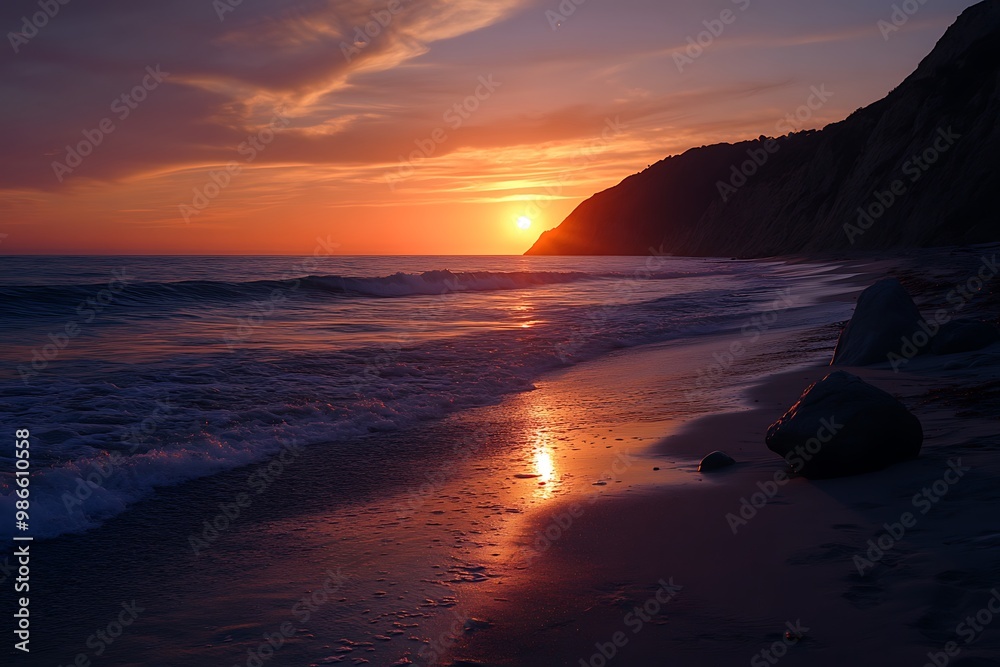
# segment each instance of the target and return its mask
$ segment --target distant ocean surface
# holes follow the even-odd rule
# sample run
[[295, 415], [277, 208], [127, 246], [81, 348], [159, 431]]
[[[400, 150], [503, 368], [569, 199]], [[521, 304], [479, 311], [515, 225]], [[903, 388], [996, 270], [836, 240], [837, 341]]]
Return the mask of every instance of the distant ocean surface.
[[[831, 267], [816, 264], [651, 257], [482, 257], [5, 257], [0, 268], [0, 391], [4, 434], [29, 428], [32, 435], [32, 535], [43, 537], [88, 529], [121, 512], [156, 489], [262, 460], [290, 441], [302, 445], [350, 441], [368, 433], [397, 430], [472, 407], [499, 402], [505, 394], [528, 390], [543, 373], [626, 347], [738, 331], [794, 284], [823, 284]], [[835, 307], [799, 298], [773, 326], [783, 328], [830, 324]], [[13, 449], [1, 448], [0, 503], [5, 516], [13, 515]], [[357, 457], [379, 456], [358, 444]]]

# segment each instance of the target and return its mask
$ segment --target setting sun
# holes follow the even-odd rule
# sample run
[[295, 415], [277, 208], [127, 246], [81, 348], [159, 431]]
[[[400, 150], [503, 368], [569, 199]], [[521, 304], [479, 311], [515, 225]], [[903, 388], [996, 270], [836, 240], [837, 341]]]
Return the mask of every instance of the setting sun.
[[517, 223], [518, 228], [523, 229], [521, 230], [526, 230], [530, 228], [532, 224], [532, 220], [526, 216], [522, 216], [518, 218]]

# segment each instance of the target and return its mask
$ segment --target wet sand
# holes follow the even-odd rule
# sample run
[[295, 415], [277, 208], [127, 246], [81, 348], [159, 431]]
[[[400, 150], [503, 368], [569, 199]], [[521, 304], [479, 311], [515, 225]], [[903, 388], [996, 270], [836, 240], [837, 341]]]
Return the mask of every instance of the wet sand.
[[[782, 664], [843, 665], [925, 664], [927, 652], [939, 652], [951, 640], [962, 644], [961, 658], [998, 656], [1000, 632], [985, 632], [969, 647], [955, 627], [986, 605], [1000, 580], [1000, 526], [990, 509], [999, 499], [996, 417], [959, 419], [954, 410], [927, 398], [927, 392], [942, 385], [941, 377], [899, 377], [887, 372], [864, 373], [870, 381], [899, 395], [920, 414], [927, 436], [921, 459], [877, 473], [821, 482], [800, 479], [774, 484], [782, 462], [763, 447], [764, 430], [807, 384], [830, 370], [820, 367], [777, 376], [754, 390], [755, 410], [700, 420], [657, 446], [664, 467], [694, 463], [691, 454], [721, 447], [740, 461], [734, 469], [704, 476], [688, 468], [692, 483], [644, 489], [631, 497], [598, 504], [574, 521], [534, 563], [532, 582], [503, 604], [489, 605], [477, 613], [496, 622], [496, 628], [469, 638], [454, 655], [492, 665], [598, 665], [601, 646], [619, 665], [746, 665], [776, 642], [781, 645], [788, 622], [808, 628], [801, 642], [789, 648]], [[867, 540], [880, 537], [885, 523], [897, 523], [906, 510], [918, 515], [917, 524], [861, 575], [853, 557], [869, 558]], [[912, 497], [941, 478], [957, 461], [968, 472], [922, 515]], [[638, 627], [634, 612], [654, 599], [664, 580], [683, 587], [667, 605], [649, 604], [650, 620]], [[996, 378], [1000, 350], [981, 357]], [[609, 644], [615, 632], [623, 631], [628, 642], [612, 651]], [[549, 523], [543, 518], [531, 527], [541, 530]]]
[[[546, 580], [549, 565], [525, 541], [539, 517], [551, 518], [564, 503], [582, 503], [588, 515], [651, 488], [696, 485], [691, 461], [665, 462], [654, 456], [654, 445], [694, 417], [739, 405], [739, 387], [713, 387], [706, 397], [686, 398], [682, 391], [722, 341], [711, 340], [695, 345], [657, 345], [627, 350], [550, 375], [531, 392], [508, 396], [502, 403], [459, 413], [422, 428], [373, 436], [370, 445], [385, 455], [344, 468], [337, 446], [300, 448], [269, 462], [161, 491], [93, 532], [37, 543], [36, 571], [45, 573], [32, 604], [39, 611], [36, 658], [54, 664], [71, 665], [77, 655], [115, 665], [231, 665], [396, 664], [445, 664], [445, 656], [461, 639], [504, 631], [485, 609]], [[144, 610], [125, 632], [96, 656], [95, 632], [113, 623], [124, 601]], [[764, 338], [732, 376], [748, 381], [758, 371], [755, 362], [783, 344]], [[802, 364], [817, 353], [803, 348]]]
[[[848, 369], [900, 398], [921, 419], [926, 435], [920, 458], [876, 473], [823, 481], [776, 478], [785, 463], [764, 446], [766, 428], [797, 400], [803, 389], [832, 370], [822, 362], [771, 375], [745, 392], [742, 408], [696, 419], [651, 446], [652, 464], [675, 473], [670, 484], [635, 486], [628, 495], [595, 504], [576, 517], [568, 501], [537, 514], [519, 538], [526, 545], [548, 530], [551, 539], [532, 562], [529, 581], [501, 603], [485, 604], [473, 612], [495, 624], [490, 630], [466, 635], [450, 656], [457, 665], [771, 665], [1000, 665], [1000, 521], [993, 510], [1000, 499], [1000, 427], [1000, 344], [979, 352], [918, 359], [899, 374], [885, 368]], [[735, 467], [711, 474], [696, 473], [697, 460], [714, 449], [726, 450], [739, 462]], [[795, 365], [780, 354], [769, 357], [778, 367]], [[915, 525], [902, 526], [907, 511], [915, 517]], [[572, 523], [559, 523], [559, 517], [573, 516]]]
[[[922, 419], [927, 437], [921, 459], [878, 473], [822, 483], [796, 479], [780, 487], [734, 534], [727, 517], [772, 480], [783, 463], [763, 446], [763, 432], [826, 368], [839, 327], [833, 320], [827, 326], [765, 333], [751, 342], [741, 334], [629, 349], [546, 376], [533, 390], [411, 430], [370, 436], [379, 459], [357, 461], [335, 445], [301, 448], [278, 467], [274, 461], [168, 489], [90, 533], [38, 543], [33, 565], [46, 575], [35, 593], [37, 644], [32, 659], [67, 666], [81, 653], [97, 664], [182, 666], [372, 664], [596, 665], [745, 664], [774, 645], [780, 652], [787, 621], [808, 629], [781, 662], [820, 665], [922, 664], [927, 652], [943, 650], [964, 617], [983, 608], [1000, 579], [1000, 525], [988, 509], [999, 499], [995, 389], [1000, 349], [915, 363], [902, 375], [879, 369], [858, 372], [899, 397]], [[913, 494], [942, 477], [955, 457], [972, 469], [867, 572], [859, 575], [852, 558], [911, 506]], [[854, 266], [830, 277], [834, 290], [811, 295], [849, 315], [851, 298], [871, 277]], [[99, 657], [90, 639], [133, 600], [144, 611]], [[698, 459], [714, 449], [726, 449], [740, 464], [713, 476], [696, 473]], [[989, 656], [1000, 648], [1000, 632], [986, 628], [955, 659]], [[731, 347], [735, 335], [747, 345], [719, 374], [706, 372]]]

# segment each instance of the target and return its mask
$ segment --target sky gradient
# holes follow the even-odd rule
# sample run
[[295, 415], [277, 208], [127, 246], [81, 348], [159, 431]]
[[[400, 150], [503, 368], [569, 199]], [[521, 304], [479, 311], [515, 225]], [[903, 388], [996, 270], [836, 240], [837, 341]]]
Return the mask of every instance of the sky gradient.
[[[882, 97], [908, 75], [971, 0], [928, 2], [890, 33], [877, 22], [891, 20], [894, 2], [758, 0], [585, 0], [384, 0], [166, 0], [156, 3], [16, 0], [0, 8], [7, 43], [0, 49], [0, 103], [5, 139], [0, 171], [0, 252], [64, 254], [311, 254], [324, 246], [342, 254], [514, 254], [524, 252], [543, 230], [554, 227], [582, 200], [667, 156], [697, 146], [822, 127]], [[805, 118], [787, 120], [819, 88], [829, 97]], [[49, 7], [49, 15], [30, 24], [40, 5]], [[525, 214], [534, 221], [527, 230], [515, 224]]]

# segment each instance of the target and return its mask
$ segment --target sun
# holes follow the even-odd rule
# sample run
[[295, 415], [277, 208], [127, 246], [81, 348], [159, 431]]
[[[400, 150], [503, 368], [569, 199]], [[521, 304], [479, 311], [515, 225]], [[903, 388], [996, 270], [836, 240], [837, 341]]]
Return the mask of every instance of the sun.
[[532, 220], [526, 216], [522, 216], [518, 218], [516, 223], [518, 227], [523, 230], [526, 230], [530, 228], [532, 224]]

